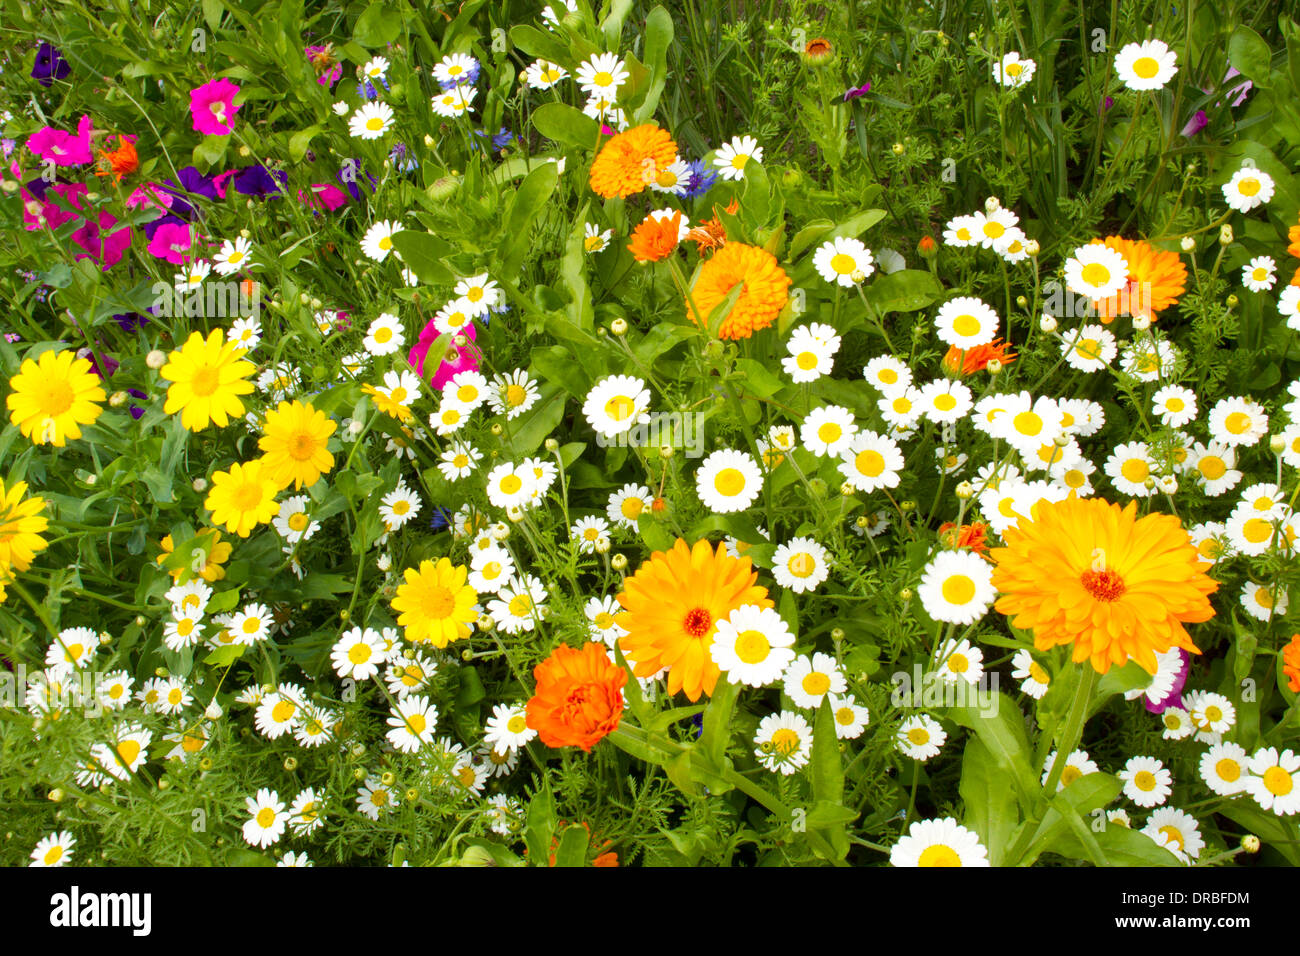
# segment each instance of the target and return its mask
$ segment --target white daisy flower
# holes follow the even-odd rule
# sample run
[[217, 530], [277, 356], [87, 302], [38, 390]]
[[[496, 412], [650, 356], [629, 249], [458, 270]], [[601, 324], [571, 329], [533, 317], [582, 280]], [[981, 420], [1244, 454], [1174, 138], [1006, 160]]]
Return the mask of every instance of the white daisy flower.
[[1116, 73], [1128, 89], [1138, 91], [1149, 91], [1163, 88], [1177, 72], [1177, 55], [1162, 40], [1154, 39], [1125, 45], [1115, 56], [1114, 65]]
[[373, 140], [381, 137], [394, 125], [394, 112], [391, 106], [381, 100], [363, 104], [354, 112], [349, 121], [349, 132], [351, 136], [367, 140]]
[[751, 161], [762, 164], [763, 151], [755, 138], [746, 135], [736, 137], [716, 150], [713, 162], [718, 169], [721, 178], [731, 181], [743, 180], [745, 165]]
[[858, 238], [836, 237], [821, 245], [813, 255], [813, 266], [825, 282], [849, 288], [860, 283], [875, 271], [874, 259], [870, 250]]
[[730, 513], [747, 509], [756, 500], [761, 490], [763, 479], [758, 464], [746, 453], [730, 449], [720, 449], [710, 454], [702, 463], [696, 474], [696, 489], [701, 502], [716, 514]]
[[731, 682], [756, 687], [768, 686], [779, 680], [796, 656], [793, 648], [795, 638], [778, 612], [771, 608], [763, 609], [755, 605], [742, 605], [717, 622], [710, 654], [713, 661]]

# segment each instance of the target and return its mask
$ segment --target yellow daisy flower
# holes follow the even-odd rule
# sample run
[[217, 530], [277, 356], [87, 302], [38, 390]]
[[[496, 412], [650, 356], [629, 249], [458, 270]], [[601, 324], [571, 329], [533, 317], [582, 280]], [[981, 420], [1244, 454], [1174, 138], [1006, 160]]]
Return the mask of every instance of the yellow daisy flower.
[[163, 412], [171, 415], [180, 410], [184, 427], [192, 431], [199, 431], [214, 422], [220, 427], [225, 427], [230, 419], [244, 415], [244, 405], [237, 396], [253, 392], [254, 385], [246, 379], [257, 369], [252, 363], [241, 359], [247, 350], [228, 340], [223, 330], [215, 328], [205, 341], [201, 333], [194, 331], [181, 349], [173, 351], [160, 372], [162, 378], [173, 383], [168, 390]]
[[399, 586], [390, 606], [400, 613], [396, 623], [404, 628], [407, 639], [416, 643], [428, 641], [440, 649], [449, 643], [469, 636], [469, 625], [477, 616], [473, 608], [478, 598], [473, 588], [467, 585], [468, 569], [462, 565], [453, 566], [449, 559], [443, 557], [436, 564], [428, 560], [422, 561], [418, 569], [409, 568], [404, 571], [405, 582]]
[[281, 402], [276, 410], [268, 412], [259, 446], [264, 453], [263, 458], [267, 473], [282, 489], [292, 483], [296, 489], [311, 486], [333, 467], [334, 457], [327, 449], [328, 438], [338, 426], [309, 403], [293, 402]]
[[11, 422], [36, 444], [50, 444], [63, 448], [67, 438], [76, 439], [81, 437], [80, 425], [90, 425], [100, 416], [106, 395], [88, 359], [76, 357], [75, 352], [50, 350], [41, 354], [37, 360], [28, 359], [23, 362], [18, 373], [10, 381], [12, 392], [7, 399]]
[[18, 571], [26, 571], [30, 566], [36, 552], [44, 550], [48, 545], [40, 535], [48, 526], [48, 519], [38, 512], [43, 511], [46, 503], [44, 498], [37, 496], [22, 500], [27, 488], [26, 482], [16, 482], [7, 489], [0, 479], [0, 579], [8, 579], [7, 571], [11, 568]]
[[263, 461], [259, 459], [243, 465], [233, 464], [228, 472], [215, 472], [212, 477], [212, 487], [204, 503], [205, 507], [212, 511], [212, 521], [243, 537], [247, 538], [256, 525], [269, 522], [279, 511], [280, 506], [273, 496], [280, 490], [275, 481], [268, 476]]

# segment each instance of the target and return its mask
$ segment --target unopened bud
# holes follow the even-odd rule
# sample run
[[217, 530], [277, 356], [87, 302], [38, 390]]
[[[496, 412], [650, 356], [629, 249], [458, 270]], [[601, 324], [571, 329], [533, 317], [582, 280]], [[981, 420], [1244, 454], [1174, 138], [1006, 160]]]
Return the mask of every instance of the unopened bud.
[[207, 480], [201, 476], [193, 480], [192, 485], [193, 490], [198, 493], [201, 493], [207, 490], [208, 484]]
[[52, 802], [58, 803], [62, 801], [65, 795], [63, 790], [59, 788], [55, 788], [49, 792], [48, 799]]
[[626, 320], [620, 317], [613, 320], [610, 325], [610, 330], [614, 336], [623, 336], [627, 330], [627, 324]]
[[905, 146], [900, 142], [896, 142], [892, 147], [892, 152], [896, 155], [902, 156], [905, 152]]
[[1003, 363], [997, 359], [990, 359], [986, 365], [986, 371], [995, 375], [1001, 372], [1003, 368]]
[[287, 756], [283, 762], [283, 766], [286, 771], [291, 772], [295, 770], [298, 766], [298, 762], [296, 758], [292, 756]]
[[1039, 326], [1041, 331], [1045, 333], [1052, 333], [1058, 328], [1057, 320], [1047, 312], [1041, 316]]
[[621, 571], [625, 570], [628, 564], [628, 559], [623, 553], [617, 553], [611, 559], [611, 565], [614, 570]]
[[956, 496], [962, 500], [967, 500], [974, 496], [974, 488], [970, 481], [963, 481], [957, 485], [955, 492]]
[[1270, 436], [1269, 445], [1271, 451], [1275, 454], [1281, 454], [1286, 448], [1287, 443], [1285, 437], [1280, 434], [1275, 434]]
[[913, 590], [909, 587], [903, 587], [898, 594], [899, 598], [905, 603], [911, 601], [914, 595]]
[[1262, 846], [1260, 838], [1253, 834], [1245, 834], [1241, 840], [1241, 846], [1244, 851], [1248, 853], [1254, 854], [1259, 852]]
[[1024, 246], [1025, 251], [1029, 257], [1037, 257], [1041, 249], [1040, 243], [1035, 239], [1029, 239]]
[[675, 448], [671, 445], [662, 445], [659, 450], [660, 456], [665, 459], [671, 459], [675, 453]]
[[1028, 304], [1028, 300], [1025, 296], [1021, 295], [1016, 297], [1016, 305], [1020, 308], [1026, 308]]
[[1230, 308], [1235, 308], [1238, 304], [1239, 300], [1237, 294], [1229, 294], [1226, 300], [1226, 305]]
[[1133, 329], [1136, 331], [1145, 331], [1150, 328], [1151, 321], [1148, 317], [1139, 315], [1133, 317], [1132, 322]]
[[1180, 244], [1182, 251], [1189, 253], [1195, 250], [1196, 246], [1196, 240], [1190, 236], [1186, 236], [1181, 240]]
[[560, 446], [558, 440], [551, 438], [547, 438], [544, 444], [546, 451], [552, 453], [557, 452]]
[[997, 197], [991, 196], [985, 199], [984, 207], [987, 214], [991, 214], [998, 210], [1001, 206], [1000, 201]]
[[150, 369], [157, 370], [161, 369], [167, 362], [167, 357], [165, 353], [160, 350], [155, 349], [147, 353], [146, 358], [146, 364]]
[[1225, 224], [1220, 228], [1219, 239], [1220, 244], [1226, 246], [1232, 243], [1234, 239], [1234, 235], [1233, 230], [1230, 224]]

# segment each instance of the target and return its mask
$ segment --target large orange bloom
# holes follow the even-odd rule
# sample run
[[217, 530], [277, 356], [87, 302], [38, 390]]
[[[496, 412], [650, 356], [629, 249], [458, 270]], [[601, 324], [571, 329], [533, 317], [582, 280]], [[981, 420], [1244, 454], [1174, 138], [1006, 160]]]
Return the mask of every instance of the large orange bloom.
[[[718, 330], [721, 339], [749, 338], [753, 332], [767, 327], [774, 321], [788, 301], [788, 290], [791, 280], [772, 255], [762, 248], [735, 242], [728, 242], [703, 264], [687, 302], [687, 313], [697, 325], [707, 329], [710, 315], [717, 306], [723, 302], [737, 285], [743, 286], [731, 311]], [[692, 301], [697, 312], [692, 311]]]
[[578, 746], [588, 752], [602, 738], [617, 728], [624, 706], [622, 691], [628, 674], [611, 660], [603, 642], [591, 642], [581, 650], [564, 645], [557, 647], [548, 659], [534, 668], [536, 691], [526, 706], [526, 724], [537, 732], [543, 743], [551, 747]]
[[702, 693], [711, 695], [720, 673], [710, 654], [718, 619], [724, 619], [735, 609], [748, 603], [763, 608], [773, 607], [766, 588], [755, 584], [757, 577], [749, 558], [732, 558], [721, 543], [715, 551], [706, 539], [691, 546], [679, 538], [670, 552], [655, 552], [626, 582], [617, 600], [624, 609], [614, 620], [628, 632], [619, 642], [637, 677], [648, 677], [667, 666], [667, 689], [671, 695], [682, 689], [691, 701], [697, 701]]
[[1144, 241], [1123, 239], [1117, 236], [1109, 236], [1105, 240], [1095, 239], [1092, 244], [1103, 244], [1123, 255], [1129, 265], [1129, 274], [1126, 286], [1110, 299], [1094, 301], [1094, 305], [1104, 323], [1108, 324], [1119, 315], [1141, 316], [1154, 321], [1158, 318], [1156, 313], [1175, 304], [1186, 288], [1187, 276], [1186, 269], [1177, 253], [1159, 250]]
[[1294, 634], [1283, 650], [1283, 676], [1287, 678], [1289, 689], [1300, 694], [1300, 634]]
[[637, 194], [644, 190], [650, 182], [655, 181], [660, 170], [671, 165], [678, 156], [677, 146], [668, 132], [653, 124], [647, 124], [632, 128], [614, 136], [606, 142], [593, 161], [590, 171], [590, 182], [593, 190], [604, 198], [625, 197]]
[[994, 606], [1018, 628], [1032, 629], [1039, 651], [1063, 644], [1073, 645], [1073, 661], [1088, 661], [1099, 674], [1132, 658], [1150, 673], [1156, 672], [1156, 655], [1176, 646], [1198, 654], [1182, 623], [1207, 621], [1215, 614], [1207, 597], [1219, 586], [1203, 572], [1210, 565], [1202, 560], [1176, 516], [1154, 513], [1138, 519], [1136, 501], [1124, 508], [1097, 498], [1082, 499], [1072, 496], [1062, 501], [1035, 505], [1031, 519], [1005, 531], [1006, 546], [989, 552], [996, 566], [991, 583], [1002, 594]]

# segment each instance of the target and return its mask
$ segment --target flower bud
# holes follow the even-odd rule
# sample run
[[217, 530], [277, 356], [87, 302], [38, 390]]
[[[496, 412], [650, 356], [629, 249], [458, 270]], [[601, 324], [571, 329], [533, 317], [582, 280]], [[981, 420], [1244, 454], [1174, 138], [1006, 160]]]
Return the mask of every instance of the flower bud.
[[1234, 235], [1233, 230], [1230, 224], [1225, 224], [1220, 228], [1219, 241], [1221, 245], [1226, 246], [1230, 244], [1234, 241]]
[[286, 771], [291, 772], [295, 770], [298, 766], [298, 762], [296, 758], [292, 756], [287, 756], [283, 762], [283, 766]]
[[914, 595], [913, 590], [909, 587], [903, 587], [898, 593], [899, 598], [905, 603], [910, 602]]
[[198, 493], [202, 493], [207, 490], [208, 484], [207, 480], [202, 477], [198, 477], [193, 480], [192, 485], [193, 490]]
[[675, 448], [671, 445], [662, 445], [659, 450], [660, 456], [665, 459], [671, 459], [675, 453]]
[[1259, 852], [1262, 845], [1259, 837], [1253, 834], [1245, 834], [1241, 840], [1241, 846], [1244, 851], [1248, 853], [1254, 854]]
[[1234, 294], [1230, 294], [1226, 300], [1226, 305], [1230, 308], [1235, 308], [1239, 302], [1238, 296]]
[[1003, 368], [1003, 363], [997, 359], [990, 359], [986, 364], [985, 368], [988, 373], [995, 375], [999, 373]]
[[1022, 309], [1027, 307], [1028, 301], [1025, 296], [1022, 295], [1017, 297], [1015, 301], [1017, 306]]
[[64, 798], [64, 791], [59, 788], [55, 788], [48, 793], [48, 798], [51, 802], [60, 803]]
[[1041, 317], [1039, 325], [1041, 331], [1045, 333], [1050, 333], [1055, 332], [1058, 326], [1056, 318], [1045, 312]]
[[624, 571], [628, 564], [628, 559], [623, 553], [617, 553], [611, 559], [611, 565], [615, 571]]
[[476, 619], [475, 623], [477, 628], [484, 632], [491, 632], [496, 627], [496, 623], [493, 617], [486, 613], [480, 613]]
[[991, 196], [985, 199], [984, 207], [987, 214], [991, 214], [998, 210], [1001, 206], [1000, 201], [996, 196]]
[[215, 698], [207, 707], [204, 712], [206, 718], [213, 721], [220, 719], [223, 715], [223, 710]]
[[627, 324], [626, 320], [620, 317], [613, 320], [610, 325], [610, 330], [614, 336], [622, 336], [626, 334], [627, 328]]
[[957, 486], [955, 490], [956, 496], [962, 500], [969, 500], [974, 494], [974, 488], [971, 482], [967, 481], [962, 481]]
[[1150, 328], [1151, 320], [1145, 316], [1134, 316], [1132, 320], [1132, 326], [1135, 331], [1145, 331]]
[[147, 353], [146, 358], [146, 364], [150, 369], [157, 370], [161, 369], [167, 362], [167, 357], [165, 353], [160, 350], [155, 349]]
[[1286, 448], [1286, 440], [1284, 436], [1280, 434], [1274, 434], [1270, 436], [1269, 445], [1271, 451], [1275, 454], [1281, 454]]
[[1184, 236], [1181, 241], [1180, 244], [1182, 251], [1189, 253], [1195, 250], [1196, 246], [1196, 240], [1190, 236]]
[[1035, 239], [1028, 239], [1024, 246], [1025, 251], [1029, 257], [1037, 257], [1041, 249], [1040, 243]]
[[844, 640], [845, 636], [845, 631], [839, 626], [832, 628], [831, 635], [832, 640], [836, 642], [840, 642]]
[[902, 142], [895, 142], [892, 147], [892, 151], [895, 155], [900, 156], [904, 154], [906, 150]]
[[855, 493], [856, 489], [853, 483], [845, 480], [840, 487], [840, 494], [845, 497], [849, 497]]
[[547, 438], [544, 444], [544, 446], [547, 452], [553, 453], [559, 450], [559, 441], [553, 438]]

